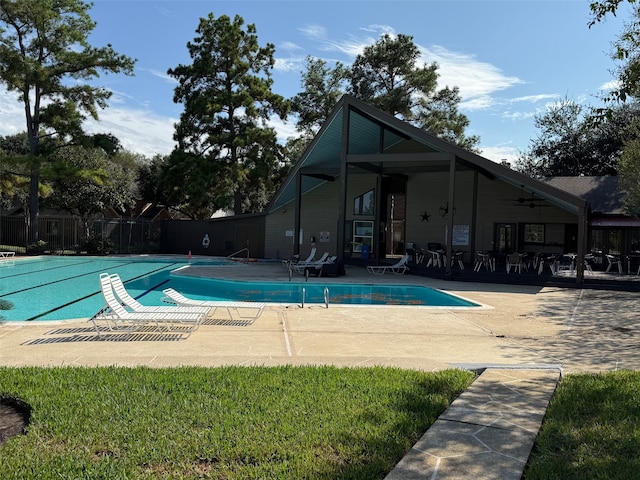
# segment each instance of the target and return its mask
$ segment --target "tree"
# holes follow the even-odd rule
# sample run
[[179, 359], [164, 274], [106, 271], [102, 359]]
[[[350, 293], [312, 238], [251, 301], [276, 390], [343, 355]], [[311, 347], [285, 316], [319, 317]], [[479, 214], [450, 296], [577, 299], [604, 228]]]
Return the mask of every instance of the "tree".
[[298, 114], [296, 128], [307, 138], [312, 138], [318, 131], [346, 90], [349, 73], [349, 69], [339, 62], [332, 68], [328, 66], [325, 60], [314, 58], [307, 55], [306, 62], [306, 70], [302, 72], [301, 84], [303, 91], [294, 96], [292, 100], [292, 110]]
[[114, 151], [109, 155], [107, 150], [100, 147], [87, 147], [81, 148], [66, 146], [55, 152], [50, 166], [45, 174], [50, 180], [52, 185], [52, 194], [45, 200], [45, 204], [65, 211], [80, 218], [84, 228], [85, 236], [89, 236], [90, 221], [107, 207], [124, 209], [134, 204], [133, 185], [131, 178], [135, 178], [138, 167], [142, 160], [140, 156], [129, 152]]
[[600, 117], [597, 109], [584, 107], [572, 100], [565, 99], [549, 107], [545, 113], [535, 118], [535, 125], [540, 131], [536, 139], [531, 141], [529, 149], [520, 155], [516, 163], [515, 169], [535, 177], [554, 176], [598, 175], [617, 175], [617, 161], [621, 154], [625, 142], [631, 133], [630, 127], [640, 115], [640, 104], [632, 103], [611, 108], [609, 115], [605, 118]]
[[197, 37], [186, 45], [193, 62], [189, 65], [179, 65], [167, 72], [179, 82], [174, 92], [174, 102], [184, 104], [184, 110], [177, 125], [174, 137], [178, 144], [178, 151], [171, 155], [169, 169], [189, 177], [175, 177], [173, 189], [180, 188], [186, 200], [193, 205], [192, 211], [199, 216], [210, 216], [216, 209], [233, 207], [236, 214], [260, 209], [267, 203], [262, 194], [257, 198], [249, 196], [250, 192], [262, 191], [270, 195], [273, 187], [266, 175], [278, 169], [283, 159], [277, 144], [275, 130], [266, 124], [272, 115], [286, 116], [289, 106], [287, 101], [272, 92], [271, 70], [275, 64], [274, 55], [275, 47], [271, 44], [261, 47], [258, 43], [255, 25], [250, 24], [243, 28], [244, 20], [238, 15], [232, 20], [227, 16], [215, 17], [210, 13], [207, 18], [202, 18], [196, 31]]
[[28, 168], [25, 161], [28, 157], [29, 151], [28, 141], [26, 133], [22, 133], [0, 138], [0, 208], [8, 208], [13, 202], [14, 198], [18, 198], [22, 204], [26, 206], [26, 202], [28, 191]]
[[82, 127], [86, 114], [98, 120], [98, 108], [105, 108], [112, 92], [100, 87], [95, 87], [83, 82], [99, 76], [101, 72], [132, 74], [135, 61], [114, 51], [110, 45], [98, 48], [90, 46], [88, 38], [95, 25], [87, 12], [91, 5], [79, 0], [0, 0], [0, 80], [10, 92], [15, 92], [24, 106], [29, 151], [28, 162], [29, 168], [28, 241], [33, 244], [38, 238], [39, 195], [41, 169], [53, 151], [63, 144], [68, 145], [81, 143], [86, 140]]
[[417, 114], [417, 121], [419, 127], [467, 150], [476, 152], [480, 140], [479, 136], [469, 136], [465, 135], [465, 131], [469, 124], [469, 120], [465, 115], [458, 112], [457, 107], [461, 100], [458, 87], [451, 88], [445, 88], [436, 93], [424, 109]]
[[357, 56], [351, 69], [350, 88], [353, 95], [383, 111], [414, 124], [465, 148], [473, 150], [479, 142], [479, 137], [466, 137], [463, 132], [469, 123], [467, 117], [457, 111], [457, 105], [460, 100], [458, 88], [437, 90], [437, 64], [417, 66], [420, 53], [411, 36], [401, 34], [394, 38], [385, 33], [375, 44], [365, 47], [362, 54]]
[[618, 166], [620, 178], [619, 181], [619, 188], [626, 192], [624, 199], [624, 205], [628, 214], [637, 216], [640, 215], [640, 121], [636, 121], [633, 127], [633, 133], [625, 144], [623, 152], [619, 159]]
[[365, 47], [363, 53], [357, 56], [351, 68], [338, 63], [331, 69], [325, 61], [308, 57], [302, 83], [304, 90], [293, 98], [293, 109], [299, 116], [297, 128], [303, 135], [302, 139], [289, 140], [290, 151], [297, 151], [308, 142], [324, 122], [342, 94], [347, 92], [385, 112], [401, 118], [446, 140], [472, 151], [476, 150], [480, 137], [464, 135], [469, 123], [468, 118], [456, 110], [460, 100], [458, 87], [437, 90], [437, 64], [417, 66], [420, 53], [411, 36], [401, 34], [394, 38], [384, 34], [375, 44]]

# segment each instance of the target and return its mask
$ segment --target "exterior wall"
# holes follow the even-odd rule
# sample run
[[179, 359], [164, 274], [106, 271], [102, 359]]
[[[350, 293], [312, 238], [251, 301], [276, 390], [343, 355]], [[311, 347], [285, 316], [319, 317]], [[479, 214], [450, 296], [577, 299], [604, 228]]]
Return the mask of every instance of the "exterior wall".
[[[449, 191], [449, 177], [448, 172], [415, 174], [410, 177], [407, 187], [407, 220], [406, 237], [407, 241], [420, 248], [426, 249], [429, 243], [446, 244], [450, 219], [453, 209], [448, 205]], [[471, 173], [465, 172], [456, 173], [454, 225], [466, 225], [471, 226], [472, 214], [472, 207], [473, 177]], [[441, 215], [440, 207], [448, 207], [449, 211], [445, 216]], [[470, 246], [457, 246], [460, 250], [469, 250]], [[428, 215], [428, 220], [423, 220], [423, 214]]]
[[[337, 231], [340, 182], [326, 182], [302, 197], [301, 208], [302, 213], [301, 220], [302, 240], [300, 244], [300, 257], [306, 257], [315, 244], [319, 256], [326, 251], [331, 255], [337, 255]], [[265, 228], [265, 258], [288, 258], [294, 254], [295, 245], [293, 236], [295, 224], [295, 202], [290, 202], [282, 209], [267, 216]], [[311, 242], [313, 236], [316, 242]]]
[[[469, 227], [469, 240], [467, 245], [454, 245], [454, 249], [468, 252], [465, 258], [469, 262], [474, 251], [495, 251], [494, 239], [496, 224], [515, 224], [516, 231], [515, 248], [522, 252], [562, 253], [567, 251], [566, 240], [568, 225], [577, 225], [577, 216], [562, 209], [544, 202], [538, 202], [534, 208], [518, 203], [517, 198], [530, 196], [519, 189], [498, 180], [492, 180], [480, 174], [477, 175], [477, 196], [476, 229], [472, 232], [474, 172], [470, 171], [456, 171], [455, 194], [454, 229], [457, 225]], [[410, 177], [407, 186], [407, 208], [406, 241], [426, 249], [429, 243], [438, 243], [446, 246], [447, 241], [451, 210], [443, 217], [440, 207], [448, 207], [449, 187], [449, 172], [415, 174]], [[543, 244], [527, 244], [523, 242], [522, 229], [525, 224], [544, 224], [545, 239]]]
[[[476, 228], [473, 232], [473, 195], [475, 171], [457, 171], [456, 175], [454, 207], [448, 206], [449, 172], [411, 174], [407, 182], [406, 205], [405, 241], [426, 249], [429, 243], [447, 244], [450, 216], [454, 215], [455, 239], [468, 238], [466, 243], [454, 244], [454, 249], [466, 251], [465, 261], [471, 261], [474, 251], [495, 251], [494, 239], [496, 224], [511, 224], [515, 229], [514, 250], [550, 253], [562, 253], [568, 251], [566, 244], [568, 233], [572, 225], [577, 225], [577, 216], [544, 202], [540, 202], [534, 208], [518, 203], [517, 198], [531, 196], [501, 181], [489, 179], [477, 173], [477, 195]], [[339, 254], [336, 240], [340, 191], [340, 182], [327, 182], [303, 196], [301, 226], [303, 233], [300, 254], [306, 257], [312, 246], [311, 237], [315, 238], [319, 255], [327, 250], [331, 255]], [[294, 253], [294, 205], [290, 202], [280, 211], [267, 216], [265, 228], [265, 257], [270, 258], [287, 258]], [[348, 182], [345, 217], [347, 222], [345, 234], [348, 242], [352, 237], [352, 222], [359, 220], [375, 220], [374, 215], [354, 215], [353, 202], [355, 198], [375, 188], [377, 176], [373, 174], [358, 173], [349, 175]], [[524, 244], [522, 231], [524, 224], [543, 224], [545, 233], [544, 243]], [[374, 235], [374, 248], [379, 248], [381, 235]], [[464, 227], [468, 227], [468, 235], [459, 235], [460, 230], [464, 231]], [[448, 208], [446, 215], [441, 208]]]
[[[245, 248], [249, 249], [249, 256], [253, 258], [264, 258], [265, 215], [240, 215], [211, 220], [171, 220], [162, 222], [160, 249], [162, 253], [185, 254], [216, 256], [229, 256]], [[246, 252], [242, 252], [238, 257], [246, 256]], [[206, 235], [208, 243], [204, 241]]]

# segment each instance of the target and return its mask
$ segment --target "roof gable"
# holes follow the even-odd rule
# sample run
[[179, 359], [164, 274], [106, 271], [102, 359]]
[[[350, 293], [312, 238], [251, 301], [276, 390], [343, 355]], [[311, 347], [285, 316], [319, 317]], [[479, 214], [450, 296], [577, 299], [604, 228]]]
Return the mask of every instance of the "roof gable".
[[[329, 177], [337, 179], [343, 160], [353, 167], [367, 167], [367, 171], [378, 171], [383, 174], [441, 170], [449, 171], [451, 159], [456, 159], [456, 167], [476, 170], [491, 178], [496, 178], [524, 191], [542, 198], [559, 207], [575, 213], [586, 206], [586, 202], [578, 197], [544, 182], [532, 178], [454, 145], [410, 124], [374, 108], [350, 95], [343, 95], [312, 142], [294, 167], [267, 209], [268, 213], [276, 211], [296, 197], [296, 177], [301, 174], [301, 190], [303, 195], [327, 181]], [[343, 158], [343, 131], [347, 134], [347, 158]], [[349, 110], [349, 125], [343, 125], [345, 109]]]

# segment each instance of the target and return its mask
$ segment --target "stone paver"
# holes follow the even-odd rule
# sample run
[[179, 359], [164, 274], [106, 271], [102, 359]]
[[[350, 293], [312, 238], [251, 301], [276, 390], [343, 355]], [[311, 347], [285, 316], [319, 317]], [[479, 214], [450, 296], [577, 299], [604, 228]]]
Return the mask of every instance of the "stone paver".
[[[350, 282], [416, 284], [439, 288], [482, 304], [481, 308], [467, 309], [386, 306], [382, 307], [299, 305], [276, 305], [266, 308], [261, 317], [253, 323], [232, 323], [213, 318], [186, 339], [162, 337], [148, 331], [133, 336], [110, 334], [98, 337], [85, 318], [63, 322], [9, 323], [0, 326], [0, 366], [144, 365], [160, 367], [184, 365], [216, 366], [237, 365], [328, 364], [342, 366], [366, 366], [383, 365], [431, 371], [454, 367], [485, 371], [470, 388], [451, 405], [390, 475], [389, 479], [519, 478], [560, 373], [615, 371], [619, 369], [640, 370], [639, 330], [636, 314], [640, 309], [640, 295], [621, 292], [510, 285], [447, 282], [409, 275], [370, 276], [364, 268], [348, 267], [346, 278], [309, 278], [310, 283]], [[289, 282], [288, 274], [281, 265], [257, 263], [228, 268], [205, 267], [189, 269], [191, 275]]]
[[491, 368], [484, 371], [475, 382], [452, 403], [387, 477], [386, 480], [461, 479], [477, 478], [503, 480], [519, 480], [521, 476], [532, 448], [545, 412], [560, 376], [560, 370], [496, 369]]

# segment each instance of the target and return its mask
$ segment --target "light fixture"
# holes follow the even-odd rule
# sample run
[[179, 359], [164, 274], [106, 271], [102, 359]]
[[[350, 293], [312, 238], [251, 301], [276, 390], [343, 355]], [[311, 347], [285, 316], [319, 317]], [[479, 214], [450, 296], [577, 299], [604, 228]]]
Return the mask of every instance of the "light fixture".
[[449, 209], [448, 202], [447, 202], [440, 205], [439, 210], [440, 215], [443, 219], [448, 213]]
[[[439, 213], [442, 218], [445, 218], [449, 212], [449, 204], [450, 203], [446, 202], [442, 204], [441, 204], [439, 208]], [[453, 214], [455, 214], [456, 209], [454, 205], [453, 208]]]

